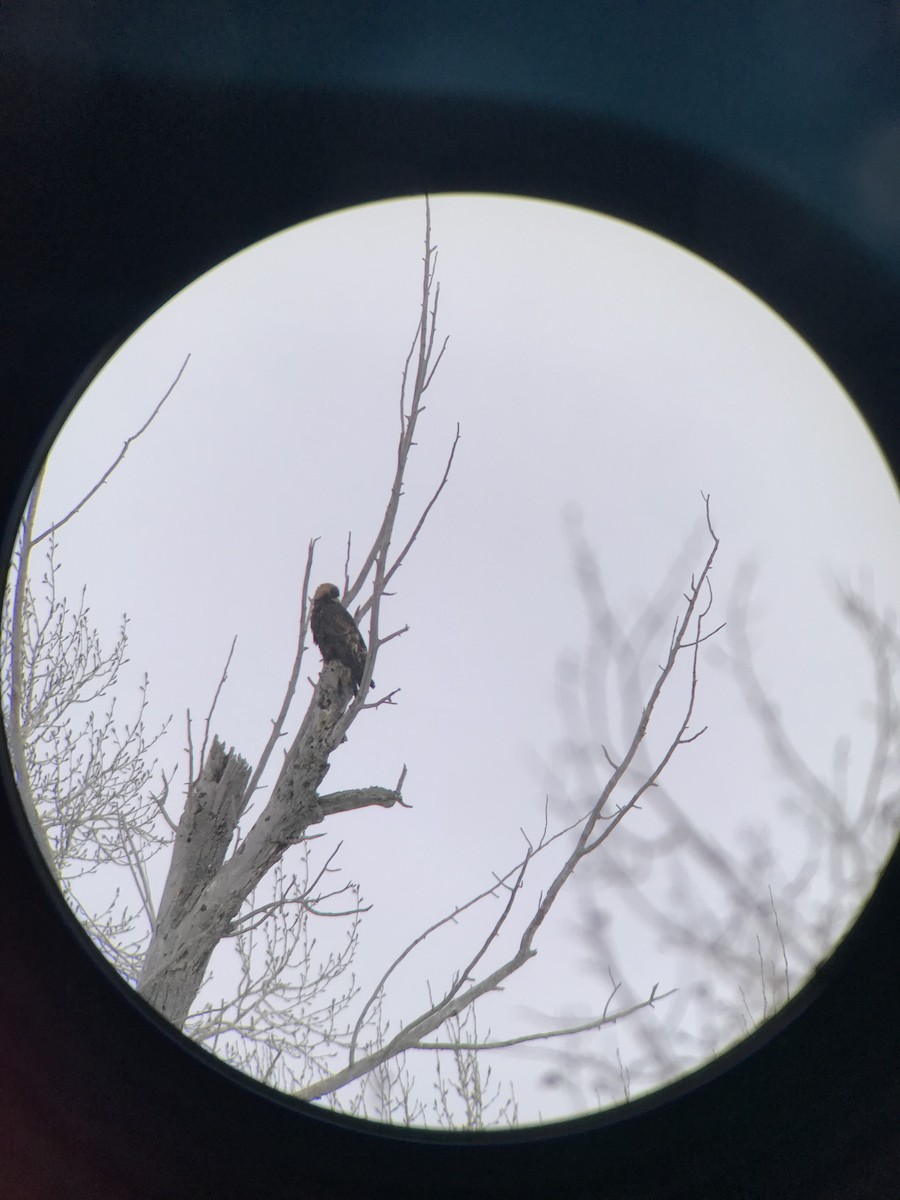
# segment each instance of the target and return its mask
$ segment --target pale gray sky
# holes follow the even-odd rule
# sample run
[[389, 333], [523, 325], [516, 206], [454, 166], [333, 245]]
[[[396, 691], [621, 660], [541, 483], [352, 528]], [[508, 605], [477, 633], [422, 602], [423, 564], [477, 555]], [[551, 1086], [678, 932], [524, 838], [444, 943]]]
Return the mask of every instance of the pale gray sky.
[[[438, 196], [431, 201], [440, 295], [439, 331], [451, 340], [429, 394], [407, 487], [407, 530], [439, 479], [458, 421], [462, 435], [450, 481], [382, 609], [382, 629], [409, 624], [409, 632], [383, 649], [375, 673], [380, 691], [401, 687], [397, 706], [362, 714], [333, 760], [327, 787], [394, 783], [406, 762], [408, 811], [371, 810], [333, 821], [321, 852], [344, 839], [340, 862], [371, 904], [356, 970], [365, 985], [425, 925], [517, 860], [521, 827], [539, 833], [547, 777], [538, 764], [555, 760], [562, 732], [555, 690], [560, 657], [584, 645], [585, 624], [562, 522], [567, 505], [580, 509], [614, 607], [635, 618], [703, 517], [701, 491], [708, 492], [722, 545], [714, 577], [722, 611], [741, 563], [757, 563], [758, 665], [804, 753], [825, 767], [838, 734], [857, 731], [869, 676], [832, 602], [831, 581], [867, 581], [881, 606], [900, 602], [897, 489], [862, 420], [830, 373], [780, 318], [732, 280], [682, 249], [627, 224], [561, 205], [500, 197]], [[418, 316], [425, 205], [417, 198], [355, 209], [290, 230], [238, 255], [187, 288], [140, 329], [96, 378], [63, 430], [51, 458], [38, 524], [58, 518], [88, 489], [164, 393], [188, 352], [192, 359], [176, 392], [111, 481], [59, 538], [64, 581], [72, 593], [86, 582], [94, 619], [110, 640], [124, 611], [130, 619], [131, 696], [144, 669], [150, 673], [153, 718], [176, 714], [160, 756], [169, 767], [182, 755], [186, 707], [199, 719], [208, 707], [234, 634], [238, 645], [213, 727], [253, 762], [277, 711], [293, 655], [307, 542], [319, 536], [313, 580], [341, 580], [348, 529], [361, 553], [377, 528], [393, 472], [400, 374]], [[789, 833], [758, 737], [725, 673], [708, 668], [703, 677], [696, 724], [710, 731], [673, 764], [670, 784], [690, 799], [691, 814], [727, 840], [752, 819], [772, 822], [789, 853]], [[538, 957], [488, 1010], [494, 1035], [522, 1032], [526, 1004], [550, 1014], [603, 1008], [602, 981], [591, 980], [566, 935], [571, 910], [545, 929]], [[523, 1120], [568, 1114], [571, 1098], [537, 1089], [532, 1060], [495, 1057], [495, 1072], [515, 1078]], [[461, 962], [475, 930], [427, 954], [389, 1010], [409, 1017], [426, 998], [421, 981]], [[634, 988], [678, 983], [678, 964], [634, 942]], [[288, 726], [295, 730], [309, 689], [303, 684]], [[314, 648], [304, 661], [304, 677], [319, 671]]]

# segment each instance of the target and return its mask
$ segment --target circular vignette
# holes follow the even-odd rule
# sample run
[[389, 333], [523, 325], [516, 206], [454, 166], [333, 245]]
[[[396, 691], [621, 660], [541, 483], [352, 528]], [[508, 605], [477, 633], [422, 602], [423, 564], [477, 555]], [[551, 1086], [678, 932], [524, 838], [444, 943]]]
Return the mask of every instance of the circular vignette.
[[[477, 121], [474, 161], [466, 161], [452, 137], [470, 126], [475, 106], [444, 105], [455, 161], [447, 143], [410, 154], [402, 143], [411, 123], [421, 129], [442, 110], [440, 102], [387, 129], [403, 104], [375, 97], [370, 107], [383, 155], [341, 156], [342, 166], [313, 187], [277, 177], [276, 162], [255, 176], [255, 195], [244, 186], [231, 201], [226, 219], [209, 221], [213, 189], [202, 187], [194, 220], [180, 208], [181, 231], [164, 268], [157, 257], [175, 214], [165, 204], [153, 237], [139, 239], [121, 273], [111, 269], [121, 248], [116, 229], [103, 229], [103, 211], [79, 233], [98, 254], [84, 281], [77, 271], [61, 287], [57, 269], [48, 270], [58, 288], [41, 289], [39, 271], [23, 324], [22, 378], [29, 377], [27, 348], [36, 346], [41, 321], [57, 317], [61, 336], [49, 355], [33, 357], [35, 408], [22, 419], [8, 442], [18, 499], [10, 505], [16, 521], [27, 482], [22, 471], [62, 421], [56, 405], [80, 369], [103, 346], [127, 333], [164, 298], [202, 270], [263, 235], [327, 208], [421, 189], [515, 191], [581, 204], [643, 225], [696, 251], [747, 285], [787, 319], [824, 359], [856, 400], [896, 472], [898, 459], [892, 390], [899, 363], [892, 335], [900, 309], [896, 287], [878, 268], [809, 214], [758, 182], [640, 132], [497, 106]], [[893, 863], [860, 926], [821, 977], [835, 983], [857, 961], [869, 933], [861, 927], [884, 918], [896, 870]], [[536, 1137], [564, 1144], [586, 1176], [599, 1143], [588, 1154], [585, 1139], [609, 1122], [588, 1118]], [[263, 148], [238, 145], [230, 168], [263, 164], [280, 141], [270, 130], [260, 138]], [[188, 153], [174, 164], [172, 185], [165, 193], [173, 207], [179, 165], [192, 177]], [[720, 1077], [730, 1063], [725, 1060], [678, 1092]], [[139, 187], [126, 193], [125, 216], [140, 212]], [[709, 1104], [703, 1142], [713, 1147], [716, 1124]], [[578, 1178], [571, 1168], [544, 1175], [544, 1182]], [[612, 1157], [610, 1185], [630, 1179]], [[101, 176], [110, 181], [110, 146], [100, 156]], [[789, 1120], [790, 1114], [776, 1104], [765, 1123]], [[672, 1096], [667, 1091], [639, 1109], [648, 1114]], [[165, 131], [174, 115], [163, 102], [158, 130]], [[54, 249], [60, 261], [71, 265], [62, 234]], [[518, 130], [532, 132], [530, 156], [526, 141], [508, 137]], [[356, 139], [345, 130], [336, 142], [356, 148]], [[103, 280], [118, 277], [113, 303]], [[515, 1138], [520, 1151], [535, 1130]], [[229, 144], [224, 116], [219, 144]], [[289, 115], [282, 112], [281, 136], [290, 125]], [[5, 550], [8, 561], [12, 527], [7, 526]], [[684, 1169], [672, 1161], [670, 1179]], [[422, 1134], [423, 1146], [441, 1135]], [[320, 162], [326, 168], [332, 155], [322, 152]], [[25, 895], [32, 887], [19, 872]], [[25, 281], [18, 279], [21, 294], [30, 291]]]

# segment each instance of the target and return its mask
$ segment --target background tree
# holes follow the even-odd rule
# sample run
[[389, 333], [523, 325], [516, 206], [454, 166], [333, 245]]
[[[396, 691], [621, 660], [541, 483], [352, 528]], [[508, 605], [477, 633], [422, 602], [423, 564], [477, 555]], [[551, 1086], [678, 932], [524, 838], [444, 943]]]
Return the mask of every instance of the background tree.
[[[123, 618], [119, 637], [110, 651], [104, 651], [82, 595], [73, 605], [57, 589], [58, 566], [54, 541], [49, 539], [41, 592], [36, 594], [21, 564], [30, 526], [26, 523], [18, 552], [17, 585], [6, 593], [4, 635], [15, 626], [18, 637], [3, 636], [0, 657], [8, 740], [17, 783], [30, 826], [67, 899], [99, 947], [129, 981], [135, 982], [142, 960], [146, 930], [114, 881], [128, 875], [139, 896], [147, 893], [147, 863], [167, 842], [157, 829], [158, 807], [150, 787], [157, 763], [150, 755], [162, 732], [149, 736], [144, 725], [148, 681], [144, 678], [131, 722], [117, 720], [115, 690], [127, 650], [127, 621]], [[100, 909], [81, 903], [77, 882], [90, 875], [98, 879], [102, 868], [106, 897]], [[105, 700], [106, 712], [98, 713], [91, 705]]]
[[[581, 943], [600, 976], [609, 973], [622, 981], [620, 996], [625, 1003], [632, 997], [627, 949], [637, 939], [685, 964], [676, 996], [666, 1009], [644, 1008], [597, 1053], [583, 1038], [554, 1049], [545, 1084], [577, 1089], [582, 1104], [624, 1100], [675, 1078], [760, 1025], [795, 994], [837, 942], [871, 892], [900, 829], [900, 740], [896, 686], [900, 654], [895, 615], [858, 590], [837, 586], [834, 597], [848, 627], [859, 640], [870, 665], [873, 692], [859, 710], [863, 721], [855, 737], [842, 733], [834, 742], [830, 767], [808, 762], [754, 663], [753, 570], [747, 567], [735, 577], [726, 641], [718, 643], [712, 661], [735, 680], [771, 765], [772, 778], [790, 822], [780, 836], [750, 812], [737, 840], [725, 841], [692, 813], [690, 799], [660, 784], [646, 816], [622, 831], [614, 854], [594, 859], [579, 878]], [[563, 712], [569, 738], [562, 748], [561, 793], [606, 756], [597, 733], [610, 727], [609, 696], [622, 698], [625, 723], [640, 701], [641, 689], [667, 616], [661, 593], [633, 623], [620, 618], [612, 611], [593, 550], [577, 525], [571, 538], [590, 632], [582, 661], [564, 663]], [[570, 795], [562, 814], [576, 807]]]
[[[168, 787], [164, 776], [158, 794], [148, 790], [157, 765], [150, 755], [165, 729], [150, 736], [143, 725], [149, 687], [146, 675], [140, 685], [137, 709], [130, 724], [117, 719], [115, 689], [127, 657], [127, 617], [123, 617], [116, 643], [106, 652], [90, 619], [83, 589], [76, 605], [59, 592], [56, 536], [110, 479], [133, 444], [153, 422], [183, 374], [187, 360], [143, 426], [125, 441], [121, 451], [93, 487], [62, 517], [39, 532], [35, 522], [47, 465], [43, 463], [29, 497], [4, 598], [0, 651], [4, 724], [13, 771], [27, 820], [66, 897], [102, 951], [131, 983], [137, 979], [147, 934], [139, 913], [149, 905], [148, 862], [168, 841], [158, 828], [159, 810]], [[75, 881], [97, 877], [103, 867], [106, 896], [102, 907], [84, 907], [76, 893]], [[39, 588], [32, 583], [36, 553], [43, 542], [47, 552]], [[136, 907], [129, 907], [117, 885], [125, 875], [136, 891]], [[99, 715], [91, 705], [105, 699], [106, 711]]]

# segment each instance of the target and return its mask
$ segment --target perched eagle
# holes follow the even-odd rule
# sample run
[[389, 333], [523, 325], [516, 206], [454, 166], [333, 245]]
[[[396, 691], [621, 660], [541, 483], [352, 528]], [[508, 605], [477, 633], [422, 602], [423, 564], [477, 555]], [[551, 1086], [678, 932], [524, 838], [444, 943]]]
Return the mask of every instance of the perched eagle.
[[[339, 602], [339, 588], [332, 583], [323, 583], [315, 590], [311, 611], [310, 623], [313, 639], [321, 652], [324, 663], [337, 661], [349, 669], [355, 696], [361, 683], [367, 657], [366, 645], [351, 615]], [[372, 680], [369, 687], [374, 688], [376, 684]]]

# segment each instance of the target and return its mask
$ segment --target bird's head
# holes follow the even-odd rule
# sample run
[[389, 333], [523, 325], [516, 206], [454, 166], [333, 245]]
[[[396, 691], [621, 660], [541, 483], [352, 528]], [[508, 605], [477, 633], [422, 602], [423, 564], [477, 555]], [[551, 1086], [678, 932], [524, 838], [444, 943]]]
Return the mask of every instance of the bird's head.
[[340, 593], [338, 587], [332, 583], [322, 583], [317, 588], [314, 594], [313, 601], [317, 602], [325, 600], [338, 600]]

